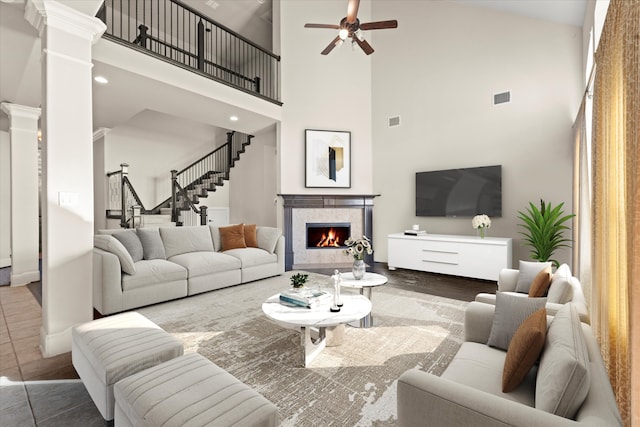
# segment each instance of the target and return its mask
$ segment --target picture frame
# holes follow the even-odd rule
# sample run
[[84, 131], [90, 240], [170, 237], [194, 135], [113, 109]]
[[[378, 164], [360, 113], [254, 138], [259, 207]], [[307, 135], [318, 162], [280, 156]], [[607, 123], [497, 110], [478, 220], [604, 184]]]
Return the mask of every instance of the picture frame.
[[351, 188], [351, 131], [338, 131], [305, 129], [305, 188]]

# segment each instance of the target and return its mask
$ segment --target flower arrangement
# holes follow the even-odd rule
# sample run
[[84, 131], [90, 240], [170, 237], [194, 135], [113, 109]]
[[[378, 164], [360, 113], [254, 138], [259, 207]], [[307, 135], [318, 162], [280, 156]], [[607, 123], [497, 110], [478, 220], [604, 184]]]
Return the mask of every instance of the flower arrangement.
[[299, 288], [303, 287], [306, 282], [308, 278], [308, 274], [296, 273], [291, 276], [291, 283], [294, 288]]
[[350, 237], [344, 242], [347, 247], [345, 250], [345, 254], [354, 258], [354, 260], [363, 260], [365, 253], [371, 255], [373, 251], [370, 241], [365, 235], [361, 239], [354, 239]]
[[479, 230], [481, 239], [485, 237], [485, 230], [491, 227], [491, 222], [490, 218], [487, 215], [483, 214], [474, 216], [472, 220], [472, 224], [473, 228]]

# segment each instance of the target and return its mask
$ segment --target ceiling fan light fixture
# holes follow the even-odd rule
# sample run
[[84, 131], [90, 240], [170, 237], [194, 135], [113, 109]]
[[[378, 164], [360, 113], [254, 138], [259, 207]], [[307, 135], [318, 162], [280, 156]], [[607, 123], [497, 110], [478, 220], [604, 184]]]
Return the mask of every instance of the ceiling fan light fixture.
[[361, 41], [365, 40], [364, 39], [364, 35], [363, 31], [359, 28], [354, 33], [357, 38]]
[[341, 28], [343, 29], [340, 29], [339, 34], [340, 39], [343, 41], [349, 36], [349, 30], [345, 28]]

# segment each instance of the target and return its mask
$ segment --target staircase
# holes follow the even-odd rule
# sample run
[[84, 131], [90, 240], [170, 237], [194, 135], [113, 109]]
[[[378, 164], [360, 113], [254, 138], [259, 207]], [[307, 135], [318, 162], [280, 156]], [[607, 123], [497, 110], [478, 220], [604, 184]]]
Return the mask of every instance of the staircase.
[[[115, 218], [120, 219], [120, 226], [124, 228], [193, 225], [207, 225], [207, 206], [200, 206], [200, 199], [205, 198], [219, 186], [224, 185], [224, 181], [229, 179], [230, 171], [250, 143], [253, 136], [230, 130], [227, 134], [226, 143], [180, 171], [171, 170], [172, 192], [171, 196], [152, 209], [145, 209], [128, 178], [128, 164], [121, 164], [121, 171], [112, 172], [107, 174], [109, 181], [109, 204], [115, 208], [107, 209], [107, 218]], [[125, 206], [124, 212], [120, 207]]]

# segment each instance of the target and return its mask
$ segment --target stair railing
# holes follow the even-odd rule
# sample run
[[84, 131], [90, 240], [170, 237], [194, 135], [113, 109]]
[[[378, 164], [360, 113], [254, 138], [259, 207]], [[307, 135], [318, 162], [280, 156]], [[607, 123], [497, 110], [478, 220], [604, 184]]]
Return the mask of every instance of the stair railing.
[[108, 26], [104, 37], [115, 42], [123, 44], [172, 63], [271, 102], [281, 105], [279, 92], [280, 56], [274, 54], [177, 0], [106, 0], [96, 16]]
[[[134, 226], [133, 222], [137, 211], [144, 214], [145, 208], [128, 177], [128, 171], [129, 165], [122, 162], [120, 170], [107, 173], [108, 185], [108, 197], [107, 216], [114, 212], [119, 211], [120, 222], [120, 226], [124, 228], [129, 228]], [[127, 215], [131, 212], [130, 216]]]

